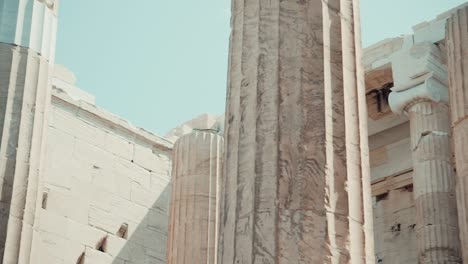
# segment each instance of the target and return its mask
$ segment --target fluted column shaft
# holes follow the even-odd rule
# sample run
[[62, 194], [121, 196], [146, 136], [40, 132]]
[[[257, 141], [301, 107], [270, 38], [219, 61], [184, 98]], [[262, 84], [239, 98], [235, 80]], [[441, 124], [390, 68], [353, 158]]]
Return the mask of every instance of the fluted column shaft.
[[217, 199], [218, 185], [221, 178], [223, 149], [224, 145], [223, 138], [215, 133], [196, 131], [182, 137], [176, 142], [173, 152], [172, 190], [167, 255], [167, 264], [186, 264], [193, 263], [214, 264], [216, 257], [216, 247], [218, 215], [218, 204]]
[[277, 264], [316, 263], [373, 263], [372, 221], [370, 203], [370, 186], [365, 125], [366, 114], [360, 55], [359, 23], [354, 23], [359, 10], [358, 1], [345, 0], [279, 1], [232, 0], [232, 30], [230, 52], [230, 63], [225, 135], [226, 143], [224, 181], [221, 202], [221, 221], [218, 264], [266, 263]]
[[455, 174], [451, 159], [451, 142], [448, 105], [427, 100], [418, 100], [408, 105], [407, 112], [410, 120], [411, 136], [414, 170], [414, 189], [415, 196], [417, 232], [419, 251], [420, 263], [461, 263], [458, 233], [457, 213], [455, 193]]
[[454, 149], [457, 172], [457, 200], [459, 220], [460, 238], [462, 246], [463, 258], [464, 263], [468, 263], [468, 47], [468, 6], [458, 10], [449, 18], [447, 27], [446, 42], [448, 56], [450, 102]]
[[416, 223], [419, 263], [461, 263], [455, 191], [456, 176], [452, 160], [450, 120], [448, 104], [447, 73], [447, 68], [444, 64], [444, 55], [441, 51], [440, 47], [429, 42], [416, 43], [416, 44], [393, 55], [392, 61], [394, 85], [389, 97], [389, 105], [395, 113], [404, 114], [409, 117], [413, 166], [414, 171], [413, 175], [416, 212]]
[[56, 19], [56, 1], [20, 0], [3, 0], [0, 9], [0, 197], [0, 240], [1, 262], [5, 264], [29, 264], [33, 250], [34, 228], [38, 224], [37, 212], [40, 208], [40, 172], [44, 151], [45, 131], [47, 127], [47, 114], [50, 102], [50, 90], [49, 69], [53, 65], [55, 45]]

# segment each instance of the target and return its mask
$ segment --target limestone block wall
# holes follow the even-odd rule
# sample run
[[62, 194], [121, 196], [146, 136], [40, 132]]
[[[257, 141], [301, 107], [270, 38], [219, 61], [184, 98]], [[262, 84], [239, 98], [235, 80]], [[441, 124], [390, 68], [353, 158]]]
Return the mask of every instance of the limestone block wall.
[[65, 93], [56, 90], [52, 99], [52, 107], [48, 131], [47, 153], [42, 192], [42, 208], [39, 215], [40, 227], [40, 234], [35, 241], [36, 264], [74, 263], [83, 264], [116, 264], [165, 263], [167, 233], [168, 209], [170, 193], [171, 143], [159, 137], [140, 129], [135, 128], [126, 122], [83, 101], [75, 101]]

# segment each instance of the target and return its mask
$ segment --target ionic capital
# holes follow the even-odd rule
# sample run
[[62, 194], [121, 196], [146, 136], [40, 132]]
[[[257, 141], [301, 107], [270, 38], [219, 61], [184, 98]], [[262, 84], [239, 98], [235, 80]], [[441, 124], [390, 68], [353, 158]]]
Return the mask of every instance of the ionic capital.
[[413, 105], [419, 102], [426, 101], [448, 104], [449, 100], [449, 96], [447, 86], [434, 78], [430, 78], [426, 80], [425, 79], [424, 83], [420, 84], [415, 87], [402, 91], [393, 91], [389, 96], [389, 105], [393, 112], [399, 114], [403, 114]]

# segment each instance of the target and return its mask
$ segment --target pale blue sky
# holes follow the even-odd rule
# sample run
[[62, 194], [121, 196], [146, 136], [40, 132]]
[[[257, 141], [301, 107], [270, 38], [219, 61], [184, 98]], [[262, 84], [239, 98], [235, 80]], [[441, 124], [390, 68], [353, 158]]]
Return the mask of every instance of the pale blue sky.
[[[123, 117], [137, 125], [161, 135], [179, 124], [205, 112], [219, 114], [224, 112], [226, 88], [230, 11], [230, 0], [135, 0], [131, 1], [115, 0], [61, 0], [60, 10], [57, 54], [56, 63], [65, 65], [77, 74], [79, 87], [95, 95], [99, 106]], [[433, 19], [436, 15], [467, 1], [465, 0], [361, 0], [362, 22], [364, 47], [386, 38], [411, 33], [411, 27], [421, 21]]]

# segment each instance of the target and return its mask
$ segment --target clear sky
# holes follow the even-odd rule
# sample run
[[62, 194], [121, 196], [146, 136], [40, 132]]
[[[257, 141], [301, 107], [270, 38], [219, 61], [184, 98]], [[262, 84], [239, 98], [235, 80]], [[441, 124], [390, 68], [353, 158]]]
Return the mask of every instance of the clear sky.
[[[64, 65], [77, 74], [79, 87], [95, 95], [99, 106], [125, 118], [134, 124], [161, 135], [165, 134], [169, 129], [202, 113], [223, 114], [225, 103], [230, 13], [230, 0], [136, 0], [132, 1], [116, 0], [62, 0], [60, 6], [59, 26], [56, 63]], [[363, 37], [364, 47], [386, 38], [411, 33], [411, 27], [420, 22], [433, 19], [436, 15], [467, 1], [465, 0], [361, 0]]]

